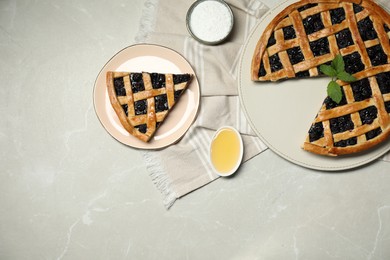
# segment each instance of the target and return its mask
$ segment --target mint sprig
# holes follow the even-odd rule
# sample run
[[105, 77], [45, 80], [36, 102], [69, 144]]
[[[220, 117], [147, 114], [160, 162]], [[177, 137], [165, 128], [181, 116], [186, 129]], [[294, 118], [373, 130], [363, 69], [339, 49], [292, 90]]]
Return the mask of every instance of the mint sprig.
[[338, 104], [341, 101], [342, 97], [342, 93], [341, 88], [334, 80], [330, 81], [327, 87], [327, 93], [330, 98], [335, 102]]
[[342, 98], [342, 93], [341, 86], [335, 81], [339, 79], [346, 82], [351, 82], [356, 81], [356, 78], [352, 75], [346, 72], [345, 69], [345, 64], [343, 58], [339, 53], [336, 57], [332, 60], [331, 65], [321, 65], [320, 68], [321, 72], [328, 76], [332, 78], [327, 87], [327, 93], [330, 98], [335, 102], [339, 104]]

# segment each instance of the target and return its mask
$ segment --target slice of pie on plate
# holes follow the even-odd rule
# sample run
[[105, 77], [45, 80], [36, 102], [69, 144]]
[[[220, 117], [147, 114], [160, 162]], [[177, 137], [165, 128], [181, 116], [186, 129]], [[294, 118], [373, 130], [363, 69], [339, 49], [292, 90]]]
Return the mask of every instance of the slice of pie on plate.
[[303, 145], [303, 149], [319, 154], [330, 155], [348, 154], [363, 151], [380, 143], [389, 137], [390, 133], [390, 15], [383, 9], [371, 0], [301, 0], [289, 6], [276, 16], [266, 28], [258, 42], [252, 59], [251, 70], [251, 80], [256, 81], [274, 81], [298, 78], [318, 77], [323, 75], [319, 69], [322, 64], [329, 65], [338, 54], [342, 55], [345, 66], [345, 71], [353, 75], [357, 80], [351, 83], [338, 80], [342, 90], [343, 96], [341, 102], [337, 103], [326, 97], [308, 132], [307, 137]]
[[189, 85], [193, 76], [190, 74], [172, 74], [144, 72], [140, 73], [136, 72], [119, 72], [109, 71], [106, 75], [108, 93], [111, 104], [123, 127], [132, 135], [145, 142], [149, 141], [155, 133], [158, 128], [164, 121], [169, 112], [171, 111]]

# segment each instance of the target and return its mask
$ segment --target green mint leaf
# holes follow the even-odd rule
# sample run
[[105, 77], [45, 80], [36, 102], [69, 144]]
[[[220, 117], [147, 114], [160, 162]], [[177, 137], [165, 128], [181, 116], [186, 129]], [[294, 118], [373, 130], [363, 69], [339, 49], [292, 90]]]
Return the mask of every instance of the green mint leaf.
[[335, 102], [338, 104], [341, 101], [342, 97], [342, 93], [341, 88], [336, 82], [332, 80], [328, 85], [327, 89], [327, 93], [330, 98]]
[[333, 60], [331, 64], [331, 66], [335, 69], [337, 73], [343, 72], [345, 69], [345, 64], [343, 58], [339, 53]]
[[336, 71], [332, 66], [326, 65], [321, 65], [320, 68], [321, 72], [328, 76], [333, 77], [337, 76], [337, 72]]
[[350, 74], [344, 71], [341, 72], [337, 74], [337, 78], [346, 82], [351, 82], [356, 81], [356, 78]]

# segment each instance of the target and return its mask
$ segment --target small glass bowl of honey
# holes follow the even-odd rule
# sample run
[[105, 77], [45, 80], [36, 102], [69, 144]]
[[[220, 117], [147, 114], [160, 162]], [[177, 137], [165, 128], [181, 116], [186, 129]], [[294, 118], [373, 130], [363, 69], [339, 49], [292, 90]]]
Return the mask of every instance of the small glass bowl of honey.
[[243, 153], [243, 143], [242, 138], [240, 134], [235, 128], [228, 126], [223, 126], [216, 131], [213, 137], [210, 145], [209, 156], [211, 164], [216, 174], [223, 177], [229, 176], [236, 172], [240, 165], [242, 161]]

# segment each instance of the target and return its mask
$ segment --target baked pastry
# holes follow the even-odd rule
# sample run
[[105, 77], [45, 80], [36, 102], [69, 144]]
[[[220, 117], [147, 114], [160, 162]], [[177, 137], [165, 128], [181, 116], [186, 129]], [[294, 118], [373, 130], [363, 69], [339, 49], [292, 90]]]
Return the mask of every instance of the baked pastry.
[[327, 96], [324, 101], [318, 114], [315, 118], [303, 145], [304, 149], [318, 154], [331, 155], [347, 154], [362, 151], [374, 146], [388, 138], [390, 133], [390, 15], [371, 0], [302, 0], [289, 6], [276, 16], [266, 28], [257, 45], [253, 56], [251, 68], [251, 79], [255, 81], [273, 81], [292, 78], [321, 76], [320, 66], [324, 64], [329, 65], [338, 54], [342, 55], [345, 66], [345, 71], [353, 75], [357, 80], [351, 83], [338, 80], [337, 82], [342, 88], [343, 97], [340, 103], [336, 103]]
[[188, 86], [192, 76], [191, 74], [169, 74], [142, 72], [143, 73], [127, 72], [117, 72], [109, 71], [106, 75], [108, 93], [112, 106], [124, 128], [132, 135], [145, 142], [148, 142], [174, 106]]
[[[380, 143], [388, 138], [390, 134], [390, 72], [381, 73], [369, 78], [364, 78], [355, 82], [342, 86], [343, 96], [341, 101], [338, 105], [330, 97], [326, 97], [308, 132], [305, 142], [303, 144], [303, 149], [319, 154], [328, 155], [337, 155], [354, 153], [366, 150]], [[388, 93], [382, 96], [381, 91]]]

